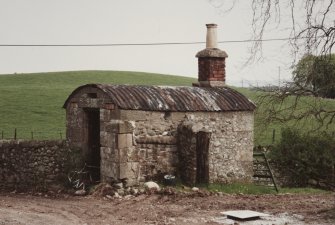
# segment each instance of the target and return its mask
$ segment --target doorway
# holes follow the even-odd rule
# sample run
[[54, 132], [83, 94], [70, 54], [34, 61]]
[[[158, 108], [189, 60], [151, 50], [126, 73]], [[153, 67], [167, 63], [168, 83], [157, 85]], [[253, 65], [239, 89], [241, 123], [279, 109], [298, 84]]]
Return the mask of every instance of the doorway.
[[90, 173], [94, 181], [100, 181], [100, 163], [101, 159], [100, 152], [100, 109], [90, 108], [85, 109], [85, 110], [87, 125], [86, 139], [87, 147], [87, 153], [85, 157], [85, 161], [87, 169]]
[[197, 163], [196, 174], [196, 183], [201, 184], [207, 184], [209, 181], [209, 163], [208, 159], [209, 151], [209, 146], [211, 134], [210, 132], [199, 131], [196, 136], [196, 159]]

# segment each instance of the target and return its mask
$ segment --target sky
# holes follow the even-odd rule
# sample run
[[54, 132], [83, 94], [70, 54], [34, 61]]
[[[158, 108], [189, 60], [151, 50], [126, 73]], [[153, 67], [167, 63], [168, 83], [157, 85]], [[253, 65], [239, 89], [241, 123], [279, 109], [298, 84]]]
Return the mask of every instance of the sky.
[[[218, 23], [218, 41], [229, 41], [246, 40], [251, 38], [251, 23], [252, 13], [249, 1], [240, 1], [229, 11], [232, 1], [224, 0], [129, 0], [18, 0], [0, 0], [0, 44], [111, 44], [118, 44], [182, 42], [204, 42], [206, 37], [206, 23]], [[86, 47], [0, 47], [0, 74], [82, 70], [116, 70], [149, 72], [193, 77], [197, 77], [197, 62], [196, 53], [205, 48], [205, 43], [188, 45], [120, 46]], [[272, 83], [277, 85], [279, 81], [290, 79], [292, 59], [288, 43], [283, 41], [264, 42], [263, 49], [263, 59], [253, 63], [246, 64], [246, 60], [250, 57], [250, 51], [251, 43], [219, 43], [219, 48], [226, 51], [228, 55], [226, 62], [227, 83], [236, 86]], [[284, 38], [289, 36], [286, 30], [277, 28], [265, 34], [265, 38]]]

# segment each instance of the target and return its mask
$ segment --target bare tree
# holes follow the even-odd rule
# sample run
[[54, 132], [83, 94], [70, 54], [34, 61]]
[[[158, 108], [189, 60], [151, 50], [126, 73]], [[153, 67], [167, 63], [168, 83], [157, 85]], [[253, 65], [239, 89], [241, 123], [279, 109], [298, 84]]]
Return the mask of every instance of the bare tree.
[[[289, 40], [294, 54], [298, 53], [320, 55], [331, 60], [331, 56], [335, 41], [335, 7], [334, 0], [306, 0], [302, 1], [286, 0], [252, 0], [253, 17], [252, 22], [254, 40], [256, 40], [252, 46], [253, 56], [262, 51], [262, 39], [269, 23], [274, 21], [278, 24], [281, 22], [283, 11], [289, 12], [290, 20], [290, 33]], [[293, 121], [301, 124], [301, 121], [308, 123], [312, 120], [317, 122], [317, 126], [313, 128], [326, 128], [335, 123], [335, 103], [331, 100], [324, 100], [318, 97], [309, 86], [303, 85], [298, 82], [288, 83], [283, 87], [275, 92], [261, 94], [258, 103], [264, 110], [262, 119], [266, 122], [282, 122]], [[335, 85], [333, 79], [329, 80], [329, 85]], [[305, 97], [307, 96], [315, 96], [313, 97]]]
[[[286, 38], [290, 43], [294, 60], [294, 65], [296, 57], [311, 54], [330, 58], [334, 48], [335, 38], [335, 7], [334, 0], [254, 0], [250, 1], [252, 13], [252, 44], [250, 57], [247, 63], [251, 63], [255, 60], [262, 58], [262, 48], [264, 37], [275, 29], [281, 25], [285, 24], [285, 29], [289, 31]], [[311, 88], [298, 82], [285, 83], [274, 92], [264, 91], [260, 95], [257, 104], [262, 116], [263, 124], [268, 124], [272, 122], [283, 122], [291, 121], [301, 124], [302, 121], [309, 122], [311, 118], [316, 122], [318, 128], [331, 127], [335, 122], [335, 105], [334, 100], [325, 100], [317, 97]], [[228, 1], [222, 0], [209, 0], [212, 6], [217, 8], [221, 8], [223, 12], [230, 11], [237, 3], [245, 4], [245, 1], [234, 0], [229, 6]], [[329, 85], [335, 85], [334, 83]]]
[[239, 4], [250, 4], [252, 12], [252, 39], [254, 40], [252, 48], [252, 57], [261, 56], [262, 52], [262, 45], [264, 36], [275, 27], [279, 27], [283, 22], [285, 25], [285, 29], [289, 31], [289, 37], [283, 37], [288, 39], [292, 47], [293, 53], [304, 52], [309, 54], [320, 55], [331, 54], [334, 47], [335, 39], [335, 7], [334, 0], [254, 0], [246, 2], [239, 0], [207, 0], [213, 7], [217, 9], [217, 13], [221, 15], [228, 13], [232, 10]]
[[251, 5], [253, 13], [252, 23], [253, 35], [255, 41], [252, 48], [255, 54], [262, 49], [262, 39], [268, 27], [273, 26], [273, 22], [279, 25], [284, 17], [289, 17], [290, 25], [287, 29], [290, 30], [289, 40], [295, 53], [305, 51], [305, 53], [317, 55], [324, 55], [331, 54], [334, 47], [335, 39], [335, 7], [334, 0], [305, 0], [301, 1], [291, 0], [253, 0]]

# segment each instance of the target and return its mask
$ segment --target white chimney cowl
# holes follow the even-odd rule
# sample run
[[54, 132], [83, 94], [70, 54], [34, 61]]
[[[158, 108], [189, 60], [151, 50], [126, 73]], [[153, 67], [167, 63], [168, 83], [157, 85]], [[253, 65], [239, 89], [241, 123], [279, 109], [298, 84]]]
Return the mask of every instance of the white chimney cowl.
[[207, 29], [206, 42], [206, 48], [215, 48], [219, 47], [217, 45], [217, 24], [206, 24]]

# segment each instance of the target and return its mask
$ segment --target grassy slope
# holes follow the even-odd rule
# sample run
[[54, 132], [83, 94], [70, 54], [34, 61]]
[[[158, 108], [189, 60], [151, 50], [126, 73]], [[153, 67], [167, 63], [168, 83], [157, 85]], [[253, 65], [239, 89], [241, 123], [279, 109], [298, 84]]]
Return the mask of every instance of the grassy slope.
[[[325, 131], [330, 134], [335, 132], [335, 126], [328, 126], [326, 129], [324, 125], [322, 129], [316, 129], [320, 124], [316, 122], [314, 118], [310, 118], [297, 122], [292, 121], [283, 123], [278, 123], [264, 124], [263, 119], [262, 121], [264, 106], [257, 108], [255, 112], [255, 128], [254, 133], [255, 139], [254, 146], [263, 145], [268, 145], [272, 144], [273, 134], [273, 130], [275, 130], [275, 142], [279, 142], [281, 135], [281, 127], [291, 127], [299, 129], [303, 132], [309, 132], [315, 129], [315, 132], [321, 132]], [[301, 103], [296, 107], [305, 110], [312, 105], [313, 105], [313, 101], [316, 101], [323, 105], [323, 108], [331, 109], [335, 109], [335, 100], [329, 99], [322, 99], [321, 101], [312, 97], [304, 97], [300, 99]], [[256, 97], [264, 92], [258, 93], [249, 89], [243, 88], [234, 88], [242, 93], [254, 102], [257, 103], [258, 97]], [[290, 97], [283, 105], [292, 105], [294, 101], [294, 97]]]
[[6, 75], [0, 75], [0, 132], [4, 131], [4, 137], [7, 138], [13, 137], [14, 128], [17, 128], [17, 134], [19, 138], [31, 138], [31, 131], [34, 131], [34, 137], [39, 139], [52, 138], [59, 138], [61, 133], [64, 138], [65, 122], [65, 112], [62, 106], [69, 94], [77, 87], [84, 84], [93, 83], [135, 84], [162, 85], [190, 85], [195, 79], [176, 76], [170, 76], [155, 74], [134, 72], [116, 71], [77, 71], [75, 72], [63, 72], [45, 73]]
[[[17, 128], [18, 138], [31, 138], [31, 131], [34, 131], [34, 138], [41, 139], [51, 138], [56, 139], [60, 137], [60, 132], [64, 138], [65, 132], [65, 111], [62, 106], [69, 94], [78, 86], [89, 83], [137, 84], [158, 85], [190, 85], [195, 79], [177, 76], [169, 76], [158, 74], [118, 71], [78, 71], [74, 72], [64, 72], [6, 75], [0, 75], [0, 139], [2, 130], [5, 138], [13, 138], [14, 128]], [[272, 137], [272, 129], [276, 129], [276, 140], [279, 140], [279, 136], [281, 124], [272, 124], [267, 128], [263, 128], [260, 120], [262, 116], [261, 110], [258, 110], [255, 117], [255, 144], [270, 144]], [[244, 88], [236, 88], [252, 100], [256, 101], [257, 93]], [[330, 101], [326, 104], [335, 108], [335, 101]]]

